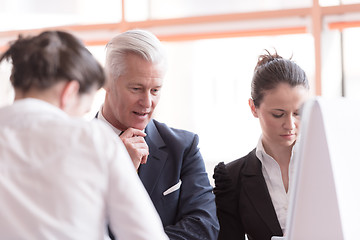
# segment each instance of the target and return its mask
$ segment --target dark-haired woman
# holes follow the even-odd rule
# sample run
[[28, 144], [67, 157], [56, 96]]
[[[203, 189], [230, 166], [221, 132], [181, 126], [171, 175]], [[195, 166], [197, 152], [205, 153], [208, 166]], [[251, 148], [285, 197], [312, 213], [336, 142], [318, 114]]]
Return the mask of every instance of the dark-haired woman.
[[219, 240], [245, 239], [245, 234], [249, 240], [270, 240], [272, 236], [282, 236], [286, 227], [286, 221], [288, 202], [289, 183], [292, 173], [292, 165], [293, 147], [296, 141], [299, 130], [299, 109], [307, 99], [309, 86], [305, 72], [293, 61], [283, 58], [276, 53], [272, 54], [268, 52], [260, 56], [253, 75], [249, 105], [253, 116], [259, 119], [262, 133], [257, 145], [248, 155], [227, 164], [219, 163], [214, 170], [215, 187], [214, 192], [216, 196], [217, 213], [220, 224]]
[[69, 33], [58, 31], [49, 31], [33, 37], [21, 38], [13, 42], [7, 51], [0, 56], [0, 60], [11, 60], [12, 68], [10, 79], [15, 91], [15, 100], [12, 105], [0, 108], [0, 239], [84, 239], [103, 240], [106, 233], [105, 228], [109, 223], [117, 239], [168, 239], [164, 232], [160, 219], [147, 193], [137, 176], [135, 169], [123, 144], [109, 127], [97, 121], [88, 122], [70, 116], [80, 116], [89, 109], [95, 92], [106, 82], [103, 69], [81, 42]]

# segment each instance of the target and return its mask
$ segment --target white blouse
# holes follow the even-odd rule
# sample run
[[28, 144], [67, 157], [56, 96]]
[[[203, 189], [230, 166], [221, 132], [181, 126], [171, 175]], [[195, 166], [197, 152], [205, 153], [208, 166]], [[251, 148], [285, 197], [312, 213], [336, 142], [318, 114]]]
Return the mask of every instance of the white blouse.
[[35, 99], [16, 100], [12, 105], [0, 109], [0, 205], [1, 209], [0, 220], [0, 239], [63, 239], [96, 240], [103, 239], [106, 234], [106, 227], [109, 223], [117, 239], [168, 239], [165, 233], [160, 219], [147, 193], [139, 179], [129, 156], [123, 144], [110, 127], [98, 120], [88, 122], [84, 120], [72, 118], [56, 107], [46, 102]]
[[290, 161], [289, 170], [289, 179], [288, 192], [286, 192], [283, 182], [280, 167], [276, 161], [269, 155], [265, 151], [262, 142], [262, 137], [259, 138], [258, 144], [256, 148], [256, 155], [262, 163], [262, 172], [270, 194], [275, 211], [277, 215], [278, 220], [282, 229], [285, 234], [287, 213], [289, 201], [289, 194], [291, 190], [291, 185], [292, 177], [294, 173], [293, 154], [295, 152], [292, 152]]

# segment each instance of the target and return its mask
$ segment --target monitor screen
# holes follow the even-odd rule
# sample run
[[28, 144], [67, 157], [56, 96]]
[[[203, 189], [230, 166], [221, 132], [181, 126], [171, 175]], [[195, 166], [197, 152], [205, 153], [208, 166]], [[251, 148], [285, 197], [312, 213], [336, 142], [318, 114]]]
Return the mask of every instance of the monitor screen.
[[334, 99], [326, 99], [317, 97], [306, 102], [302, 111], [301, 128], [299, 138], [294, 150], [296, 154], [295, 159], [295, 174], [291, 184], [290, 199], [287, 222], [287, 229], [285, 235], [287, 240], [320, 239], [349, 240], [358, 239], [358, 233], [357, 229], [360, 225], [360, 189], [357, 185], [360, 181], [360, 157], [357, 150], [360, 146], [358, 138], [360, 134], [360, 111], [356, 110], [360, 107], [360, 101], [342, 98]]

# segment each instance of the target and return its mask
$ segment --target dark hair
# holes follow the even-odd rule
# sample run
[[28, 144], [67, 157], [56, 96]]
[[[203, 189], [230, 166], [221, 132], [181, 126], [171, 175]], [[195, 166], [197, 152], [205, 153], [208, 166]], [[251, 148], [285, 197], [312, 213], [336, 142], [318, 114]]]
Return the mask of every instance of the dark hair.
[[259, 107], [262, 101], [266, 90], [270, 90], [276, 88], [279, 83], [287, 83], [293, 87], [300, 85], [304, 86], [305, 88], [309, 89], [308, 79], [303, 69], [302, 69], [294, 62], [290, 59], [285, 59], [278, 55], [276, 51], [272, 55], [268, 50], [264, 50], [268, 53], [259, 56], [257, 64], [255, 68], [253, 77], [251, 85], [251, 96], [253, 100], [255, 107]]
[[0, 56], [0, 61], [11, 59], [13, 65], [10, 79], [14, 88], [19, 89], [25, 92], [32, 88], [44, 90], [51, 87], [58, 82], [63, 81], [70, 81], [74, 80], [79, 82], [80, 86], [79, 93], [85, 93], [95, 86], [99, 88], [105, 84], [105, 75], [102, 67], [85, 47], [77, 38], [70, 34], [62, 31], [45, 31], [37, 36], [24, 38], [20, 35], [16, 41], [11, 42], [8, 50]]

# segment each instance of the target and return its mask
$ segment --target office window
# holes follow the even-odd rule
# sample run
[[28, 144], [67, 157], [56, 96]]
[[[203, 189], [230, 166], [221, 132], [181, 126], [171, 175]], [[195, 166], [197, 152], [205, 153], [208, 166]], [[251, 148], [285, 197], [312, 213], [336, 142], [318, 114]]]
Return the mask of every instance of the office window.
[[310, 7], [312, 4], [312, 0], [294, 0], [290, 1], [284, 0], [275, 0], [271, 1], [265, 0], [245, 0], [243, 1], [233, 0], [170, 0], [172, 1], [165, 0], [125, 0], [126, 8], [126, 19], [130, 21], [137, 21], [151, 19], [179, 18], [186, 17], [200, 16], [214, 14], [221, 14], [258, 11], [275, 10], [293, 8], [297, 8]]
[[360, 40], [360, 28], [347, 28], [342, 31], [342, 33], [338, 30], [324, 30], [322, 37], [323, 42], [322, 49], [322, 96], [327, 97], [341, 97], [341, 96], [353, 98], [359, 98], [360, 84], [360, 71], [358, 57], [359, 59], [360, 47], [358, 43]]
[[100, 1], [94, 0], [64, 0], [60, 1], [42, 0], [1, 0], [0, 15], [0, 31], [5, 31], [25, 29], [50, 27], [57, 26], [80, 24], [109, 23], [121, 21], [121, 1], [117, 0], [104, 0]]
[[324, 7], [328, 6], [332, 6], [339, 5], [341, 0], [319, 0], [319, 2], [320, 6], [324, 6]]
[[12, 103], [14, 98], [14, 92], [11, 84], [9, 80], [11, 70], [11, 66], [10, 64], [6, 62], [2, 62], [0, 65], [0, 107], [7, 105]]
[[343, 46], [344, 68], [344, 92], [346, 97], [359, 99], [360, 97], [360, 60], [359, 62], [360, 54], [360, 48], [359, 44], [360, 40], [360, 28], [351, 28], [343, 30]]
[[[91, 120], [93, 119], [103, 103], [105, 96], [106, 91], [102, 88], [99, 90], [98, 90], [94, 98], [94, 100], [92, 106], [90, 110], [84, 117], [87, 120]], [[89, 46], [87, 47], [88, 49], [98, 61], [103, 67], [105, 63], [105, 51], [106, 49], [104, 45], [99, 45], [101, 46]]]
[[355, 4], [360, 3], [360, 0], [341, 0], [342, 4]]
[[321, 6], [333, 6], [347, 4], [355, 4], [360, 3], [360, 0], [319, 0], [320, 7]]
[[321, 48], [322, 56], [322, 96], [327, 97], [340, 97], [342, 92], [341, 83], [342, 78], [341, 47], [340, 35], [339, 31], [328, 31], [323, 31], [322, 42], [322, 50]]

